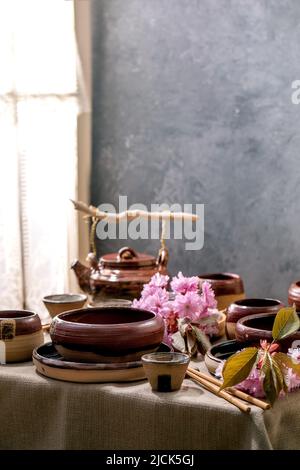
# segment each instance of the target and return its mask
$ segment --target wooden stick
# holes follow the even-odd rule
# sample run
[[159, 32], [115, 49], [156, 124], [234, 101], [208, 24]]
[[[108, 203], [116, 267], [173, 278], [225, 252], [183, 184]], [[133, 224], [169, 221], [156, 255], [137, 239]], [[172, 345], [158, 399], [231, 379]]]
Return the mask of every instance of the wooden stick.
[[[234, 388], [235, 387], [230, 387], [226, 389], [226, 391], [233, 395], [246, 401], [249, 403], [261, 408], [261, 409], [266, 410], [271, 408], [270, 404], [265, 402], [265, 401], [258, 399], [246, 393]], [[210, 382], [218, 386], [219, 388], [222, 384], [223, 383], [221, 381], [213, 377], [192, 368], [188, 368], [190, 370], [201, 378]]]
[[105, 219], [113, 221], [118, 222], [124, 219], [132, 220], [139, 217], [154, 219], [168, 220], [190, 220], [194, 221], [198, 220], [199, 216], [195, 214], [183, 212], [172, 212], [168, 211], [156, 212], [151, 212], [140, 210], [127, 210], [120, 213], [112, 213], [100, 211], [95, 207], [91, 205], [89, 207], [85, 202], [70, 200], [74, 205], [75, 209], [84, 213], [89, 217], [93, 217], [99, 219]]
[[242, 411], [246, 413], [250, 413], [251, 412], [251, 408], [244, 403], [242, 401], [223, 390], [220, 391], [218, 386], [217, 386], [206, 380], [201, 378], [190, 369], [188, 369], [186, 373], [187, 375], [199, 384], [203, 386], [208, 390], [214, 394], [224, 399], [230, 403], [237, 407]]

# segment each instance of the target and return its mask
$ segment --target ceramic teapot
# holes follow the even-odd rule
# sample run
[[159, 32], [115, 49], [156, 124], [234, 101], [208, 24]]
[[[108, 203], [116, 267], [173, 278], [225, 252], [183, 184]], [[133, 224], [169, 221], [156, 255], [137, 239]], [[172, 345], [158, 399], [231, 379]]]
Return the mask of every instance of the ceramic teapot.
[[71, 267], [74, 271], [81, 289], [89, 295], [89, 301], [91, 305], [95, 306], [110, 299], [125, 299], [132, 300], [140, 296], [144, 284], [149, 282], [152, 276], [156, 273], [167, 274], [168, 252], [167, 248], [161, 248], [157, 257], [143, 253], [139, 253], [130, 247], [123, 247], [116, 253], [109, 253], [101, 257], [99, 262], [94, 253], [90, 253], [87, 258], [88, 266], [84, 265], [77, 260], [73, 263]]

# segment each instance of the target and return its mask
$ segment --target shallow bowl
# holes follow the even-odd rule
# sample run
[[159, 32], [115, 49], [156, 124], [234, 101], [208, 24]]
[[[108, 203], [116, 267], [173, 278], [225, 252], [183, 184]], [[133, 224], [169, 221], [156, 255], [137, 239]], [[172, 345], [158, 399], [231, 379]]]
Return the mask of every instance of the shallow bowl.
[[164, 332], [164, 322], [161, 316], [149, 311], [127, 307], [102, 307], [98, 308], [89, 308], [61, 313], [54, 318], [50, 327], [50, 335], [53, 343], [58, 352], [67, 360], [85, 362], [115, 363], [139, 360], [144, 353], [156, 351], [162, 341]]
[[216, 370], [221, 363], [237, 352], [241, 350], [249, 345], [248, 343], [242, 343], [235, 340], [225, 341], [220, 343], [213, 346], [206, 352], [205, 357], [205, 363], [208, 370], [211, 374], [215, 375]]
[[60, 313], [64, 312], [83, 308], [87, 300], [87, 296], [83, 294], [56, 294], [52, 295], [48, 295], [43, 298], [43, 302], [52, 318], [53, 317]]
[[259, 314], [264, 313], [277, 313], [280, 309], [284, 307], [284, 304], [279, 300], [271, 298], [247, 298], [240, 300], [236, 301], [229, 306], [227, 310], [226, 321], [226, 331], [228, 339], [235, 339], [236, 335], [235, 333], [237, 321], [242, 318], [251, 315]]
[[[236, 340], [243, 342], [247, 342], [255, 345], [259, 345], [261, 338], [262, 340], [266, 339], [270, 343], [272, 340], [272, 329], [274, 321], [276, 315], [274, 312], [269, 314], [265, 314], [251, 315], [241, 319], [237, 322], [236, 327]], [[300, 346], [300, 329], [298, 331], [280, 342], [280, 347], [282, 351], [286, 352], [289, 347], [297, 347], [296, 341]], [[297, 314], [300, 316], [300, 313]]]

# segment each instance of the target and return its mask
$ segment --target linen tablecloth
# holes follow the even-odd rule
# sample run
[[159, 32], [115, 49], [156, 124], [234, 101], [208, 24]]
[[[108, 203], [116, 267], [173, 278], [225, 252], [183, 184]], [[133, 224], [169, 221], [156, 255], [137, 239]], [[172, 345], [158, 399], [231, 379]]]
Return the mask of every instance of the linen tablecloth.
[[299, 392], [292, 393], [285, 398], [276, 402], [274, 408], [265, 412], [253, 406], [251, 414], [244, 414], [232, 405], [206, 391], [189, 379], [185, 379], [180, 391], [169, 393], [153, 393], [147, 381], [113, 384], [80, 384], [58, 381], [41, 376], [36, 371], [32, 363], [0, 366], [0, 414], [1, 418], [0, 449], [104, 449], [108, 450], [147, 449], [157, 450], [164, 449], [176, 450], [229, 449], [300, 449], [300, 415]]

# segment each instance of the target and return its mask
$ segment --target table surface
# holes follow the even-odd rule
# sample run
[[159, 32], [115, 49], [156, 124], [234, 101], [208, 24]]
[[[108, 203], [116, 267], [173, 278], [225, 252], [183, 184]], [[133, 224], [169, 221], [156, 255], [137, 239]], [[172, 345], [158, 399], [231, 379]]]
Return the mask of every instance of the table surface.
[[[245, 414], [229, 403], [205, 390], [189, 379], [185, 379], [180, 391], [169, 393], [153, 393], [147, 381], [141, 381], [132, 383], [80, 384], [58, 381], [37, 374], [34, 365], [30, 362], [0, 366], [0, 398], [2, 430], [0, 440], [0, 449], [101, 449], [114, 450], [137, 449], [192, 449], [300, 449], [300, 419], [299, 392], [294, 392], [276, 402], [273, 409], [264, 412], [260, 409], [253, 406], [250, 415]], [[203, 361], [196, 364], [206, 371]]]

